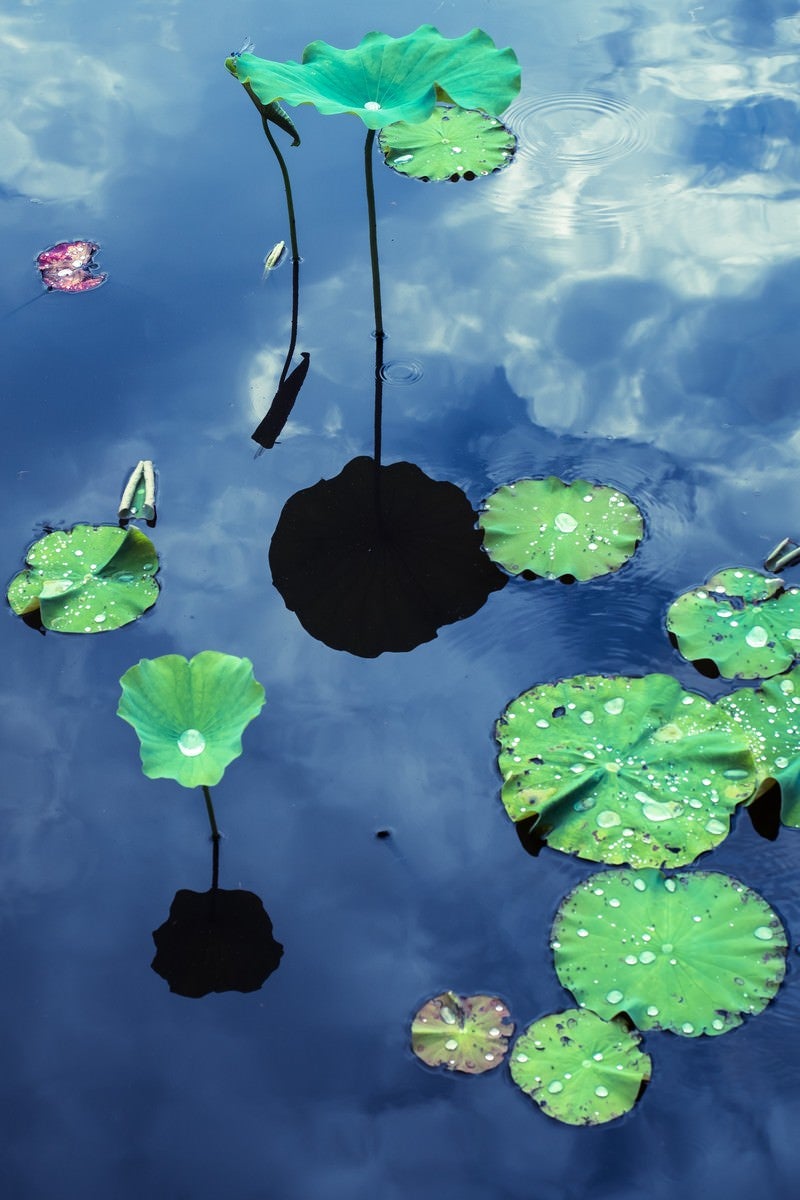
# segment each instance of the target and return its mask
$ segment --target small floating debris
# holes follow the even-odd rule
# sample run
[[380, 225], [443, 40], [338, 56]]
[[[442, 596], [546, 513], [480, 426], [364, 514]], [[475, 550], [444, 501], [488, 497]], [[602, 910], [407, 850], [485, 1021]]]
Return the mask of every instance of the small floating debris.
[[43, 251], [37, 256], [36, 263], [46, 289], [67, 292], [82, 292], [94, 289], [106, 281], [107, 273], [99, 272], [92, 256], [100, 249], [99, 244], [89, 241], [60, 242]]
[[282, 240], [276, 243], [264, 259], [264, 269], [262, 278], [266, 279], [271, 271], [277, 267], [283, 262], [286, 252], [286, 243]]
[[154, 466], [152, 460], [140, 460], [129, 477], [121, 497], [118, 514], [120, 520], [143, 519], [149, 522], [154, 521], [156, 516], [155, 497], [156, 486]]

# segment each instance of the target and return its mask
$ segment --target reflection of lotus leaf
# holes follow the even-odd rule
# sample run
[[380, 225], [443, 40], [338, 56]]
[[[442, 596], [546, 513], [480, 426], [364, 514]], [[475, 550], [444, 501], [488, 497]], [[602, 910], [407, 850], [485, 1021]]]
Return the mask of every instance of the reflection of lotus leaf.
[[547, 1115], [570, 1125], [596, 1125], [611, 1121], [633, 1108], [651, 1074], [651, 1059], [639, 1049], [640, 1035], [627, 1027], [623, 1020], [607, 1021], [586, 1009], [574, 1009], [544, 1017], [533, 1024], [517, 1039], [510, 1060], [511, 1075], [518, 1087], [532, 1097]]
[[582, 882], [561, 902], [551, 934], [556, 970], [561, 982], [581, 1005], [608, 1019], [624, 1011], [640, 1029], [665, 1029], [689, 1037], [721, 1034], [741, 1024], [745, 1015], [761, 1012], [777, 992], [784, 975], [787, 939], [779, 918], [761, 897], [728, 875], [708, 872], [685, 873], [667, 876], [658, 870], [598, 872]]
[[134, 620], [155, 603], [158, 596], [158, 585], [152, 577], [158, 569], [156, 549], [148, 537], [134, 527], [125, 530], [115, 526], [76, 525], [69, 531], [56, 531], [48, 534], [33, 545], [27, 553], [28, 568], [13, 578], [8, 590], [8, 602], [19, 616], [39, 611], [44, 628], [66, 633], [95, 633], [118, 628]]
[[653, 674], [642, 678], [582, 676], [534, 688], [511, 702], [497, 725], [496, 736], [501, 745], [498, 763], [503, 778], [502, 799], [507, 811], [515, 822], [537, 818], [536, 835], [552, 847], [594, 861], [642, 866], [685, 865], [726, 837], [734, 807], [751, 796], [756, 782], [754, 762], [745, 737], [717, 707], [696, 694], [684, 691], [672, 676]]
[[228, 764], [242, 753], [241, 735], [245, 727], [260, 711], [264, 703], [264, 689], [254, 678], [250, 660], [212, 651], [203, 651], [189, 661], [181, 655], [168, 655], [153, 659], [143, 659], [121, 677], [122, 694], [117, 714], [134, 727], [140, 740], [143, 773], [150, 778], [172, 778], [186, 787], [212, 786], [220, 781]]
[[749, 741], [763, 787], [774, 779], [781, 791], [781, 819], [784, 824], [800, 829], [800, 668], [796, 668], [788, 674], [766, 681], [758, 689], [742, 688], [716, 702], [735, 721]]
[[786, 670], [800, 653], [800, 589], [793, 587], [785, 589], [781, 580], [748, 568], [732, 568], [721, 571], [710, 578], [705, 586], [684, 593], [673, 602], [667, 614], [667, 630], [674, 636], [681, 654], [692, 662], [712, 661], [724, 678], [768, 678]]
[[552, 476], [544, 479], [524, 479], [498, 489], [486, 501], [478, 522], [484, 531], [484, 545], [491, 558], [512, 574], [525, 574], [545, 577], [587, 580], [619, 569], [634, 553], [643, 533], [643, 519], [639, 510], [627, 496], [613, 488], [579, 480], [568, 483]]
[[499, 998], [482, 995], [460, 997], [450, 991], [428, 1000], [414, 1017], [411, 1030], [412, 1049], [416, 1056], [431, 1067], [443, 1066], [448, 1069], [473, 1074], [480, 1074], [498, 1066], [506, 1054], [509, 1039], [515, 1030], [508, 1009]]
[[466, 109], [481, 109], [495, 115], [507, 108], [520, 89], [520, 70], [512, 49], [498, 50], [489, 36], [477, 28], [457, 39], [445, 39], [433, 25], [424, 25], [401, 39], [377, 32], [367, 34], [356, 48], [343, 51], [318, 40], [305, 47], [302, 62], [270, 62], [247, 52], [227, 59], [226, 66], [265, 105], [281, 99], [292, 105], [311, 103], [323, 114], [354, 113], [373, 131], [398, 121], [415, 123], [428, 119], [438, 100], [447, 100]]
[[448, 106], [438, 107], [426, 121], [415, 124], [400, 122], [385, 128], [379, 136], [379, 142], [386, 164], [401, 174], [426, 181], [470, 179], [499, 170], [511, 162], [516, 146], [516, 138], [498, 119], [481, 112]]

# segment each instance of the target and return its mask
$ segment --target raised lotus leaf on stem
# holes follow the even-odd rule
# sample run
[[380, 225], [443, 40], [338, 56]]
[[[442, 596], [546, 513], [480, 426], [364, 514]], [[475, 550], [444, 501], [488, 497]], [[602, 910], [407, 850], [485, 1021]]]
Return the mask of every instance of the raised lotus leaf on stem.
[[427, 1065], [472, 1074], [480, 1074], [499, 1066], [508, 1050], [508, 1039], [513, 1035], [514, 1025], [507, 1007], [500, 998], [484, 995], [460, 996], [452, 992], [446, 992], [428, 1000], [413, 1018], [411, 1030], [412, 1051]]
[[121, 529], [117, 526], [76, 525], [70, 530], [49, 532], [31, 547], [27, 554], [27, 568], [15, 576], [8, 588], [8, 602], [18, 615], [26, 616], [38, 610], [43, 628], [65, 633], [96, 633], [118, 628], [136, 619], [156, 602], [159, 589], [154, 577], [159, 565], [156, 550], [149, 538], [136, 528]]
[[795, 668], [786, 674], [767, 680], [758, 688], [741, 688], [719, 699], [717, 703], [734, 721], [748, 740], [760, 776], [759, 796], [774, 783], [780, 788], [780, 815], [782, 824], [800, 829], [800, 668]]
[[761, 896], [726, 874], [702, 871], [669, 875], [653, 869], [599, 872], [578, 884], [560, 903], [550, 937], [558, 978], [580, 1004], [607, 1019], [625, 1012], [639, 1029], [664, 1029], [688, 1037], [723, 1034], [741, 1024], [745, 1015], [760, 1013], [776, 993], [784, 977], [788, 938], [778, 917]]
[[513, 821], [536, 820], [535, 833], [550, 846], [592, 861], [639, 866], [684, 865], [725, 839], [734, 808], [753, 794], [758, 776], [747, 738], [729, 716], [701, 696], [684, 690], [672, 676], [656, 674], [639, 677], [578, 676], [529, 690], [511, 702], [496, 725], [496, 736], [501, 748], [497, 762], [503, 779], [502, 800]]
[[481, 111], [464, 109], [454, 106], [438, 106], [425, 122], [413, 124], [399, 122], [383, 129], [379, 136], [379, 145], [387, 165], [399, 173], [425, 182], [476, 178], [502, 169], [512, 160], [516, 146], [516, 137], [500, 120]]
[[257, 716], [264, 703], [264, 688], [255, 680], [251, 660], [213, 651], [203, 651], [189, 660], [179, 655], [167, 655], [154, 659], [143, 659], [121, 676], [122, 696], [117, 712], [119, 716], [134, 727], [141, 743], [142, 771], [148, 778], [174, 778], [185, 787], [212, 786], [220, 781], [227, 766], [242, 753], [242, 733], [247, 724]]
[[531, 1097], [548, 1116], [570, 1125], [595, 1125], [612, 1121], [632, 1109], [651, 1076], [651, 1058], [638, 1048], [642, 1037], [622, 1019], [605, 1020], [587, 1009], [573, 1009], [548, 1015], [533, 1023], [516, 1041], [509, 1061], [512, 1078], [519, 1088]]
[[642, 537], [644, 524], [641, 512], [626, 495], [614, 488], [578, 479], [568, 483], [554, 476], [541, 479], [523, 479], [497, 489], [485, 502], [478, 522], [484, 533], [484, 546], [491, 558], [511, 574], [583, 581], [617, 570], [632, 556]]
[[520, 69], [512, 49], [498, 50], [489, 36], [478, 28], [457, 39], [445, 39], [433, 25], [424, 25], [400, 39], [378, 32], [369, 32], [355, 48], [342, 50], [318, 40], [305, 47], [301, 62], [271, 62], [247, 52], [227, 58], [226, 67], [264, 106], [280, 100], [293, 105], [311, 103], [323, 114], [353, 113], [370, 129], [376, 130], [398, 121], [414, 123], [426, 120], [442, 99], [468, 109], [481, 109], [495, 116], [507, 108], [520, 90]]
[[786, 670], [800, 654], [800, 588], [785, 588], [782, 580], [745, 567], [726, 569], [710, 577], [705, 585], [682, 594], [670, 606], [666, 620], [667, 628], [684, 658], [701, 665], [711, 662], [724, 678], [769, 678]]

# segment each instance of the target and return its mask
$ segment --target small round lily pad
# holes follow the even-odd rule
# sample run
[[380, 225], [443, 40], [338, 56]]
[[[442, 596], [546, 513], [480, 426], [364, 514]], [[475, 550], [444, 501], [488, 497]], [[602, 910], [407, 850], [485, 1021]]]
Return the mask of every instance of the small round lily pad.
[[159, 566], [156, 550], [149, 538], [135, 527], [76, 525], [71, 530], [51, 532], [35, 543], [27, 553], [27, 568], [14, 577], [8, 589], [8, 602], [19, 616], [38, 612], [44, 628], [65, 633], [96, 633], [118, 628], [134, 620], [155, 603], [159, 590], [154, 578]]
[[532, 1024], [516, 1041], [509, 1061], [512, 1079], [548, 1116], [570, 1125], [595, 1125], [612, 1121], [632, 1109], [651, 1076], [651, 1058], [638, 1048], [642, 1037], [622, 1019], [606, 1020], [585, 1009], [573, 1009], [546, 1016]]
[[785, 588], [782, 580], [745, 567], [726, 569], [712, 576], [705, 585], [682, 594], [670, 606], [666, 621], [667, 627], [684, 659], [701, 664], [710, 661], [724, 678], [769, 678], [786, 670], [800, 654], [800, 588]]
[[452, 992], [446, 992], [427, 1000], [412, 1020], [411, 1043], [414, 1054], [429, 1066], [473, 1074], [480, 1074], [493, 1069], [501, 1063], [508, 1048], [508, 1041], [515, 1029], [507, 1006], [500, 998], [484, 995], [460, 996]]
[[746, 1014], [760, 1013], [775, 995], [784, 977], [788, 938], [778, 917], [762, 897], [730, 876], [710, 871], [667, 875], [657, 870], [599, 872], [578, 884], [560, 904], [550, 936], [558, 978], [580, 1004], [608, 1020], [624, 1011], [639, 1029], [665, 1029], [687, 1037], [722, 1034], [741, 1024]]
[[632, 556], [643, 535], [644, 524], [642, 514], [630, 498], [616, 489], [579, 479], [569, 483], [553, 476], [542, 479], [523, 479], [499, 488], [486, 500], [478, 522], [484, 533], [484, 546], [490, 557], [512, 575], [583, 581], [617, 570]]
[[742, 688], [718, 700], [717, 704], [730, 716], [748, 739], [760, 777], [760, 793], [774, 781], [781, 790], [781, 821], [785, 825], [800, 829], [800, 668], [795, 668], [786, 674], [767, 680], [758, 688]]
[[150, 778], [172, 778], [186, 787], [213, 786], [220, 781], [227, 766], [242, 753], [242, 733], [247, 724], [257, 716], [264, 703], [264, 688], [255, 680], [251, 660], [213, 651], [203, 651], [190, 660], [180, 655], [167, 655], [154, 659], [143, 659], [121, 677], [122, 693], [117, 715], [134, 727], [140, 741], [143, 773]]
[[552, 847], [588, 860], [644, 866], [684, 865], [725, 839], [734, 808], [753, 794], [758, 778], [747, 738], [728, 715], [700, 696], [684, 690], [671, 675], [654, 674], [643, 677], [579, 676], [537, 687], [514, 699], [496, 725], [496, 737], [501, 747], [497, 762], [503, 779], [502, 800], [513, 821], [535, 821], [536, 836]]
[[463, 109], [455, 106], [438, 106], [426, 121], [414, 124], [399, 122], [384, 128], [379, 135], [379, 144], [387, 165], [401, 174], [427, 182], [476, 178], [504, 168], [512, 160], [516, 146], [516, 137], [497, 118], [480, 111]]

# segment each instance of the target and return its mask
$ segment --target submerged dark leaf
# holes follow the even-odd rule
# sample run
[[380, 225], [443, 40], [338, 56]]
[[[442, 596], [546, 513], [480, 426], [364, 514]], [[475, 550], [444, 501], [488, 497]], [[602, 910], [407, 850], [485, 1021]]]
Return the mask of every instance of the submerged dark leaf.
[[94, 289], [106, 281], [108, 275], [98, 271], [92, 256], [100, 249], [99, 244], [89, 241], [61, 242], [40, 253], [36, 260], [43, 282], [49, 290], [75, 293]]
[[264, 449], [272, 448], [280, 435], [290, 415], [300, 390], [304, 382], [310, 366], [310, 354], [302, 351], [300, 364], [280, 383], [267, 413], [250, 437]]

